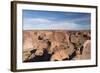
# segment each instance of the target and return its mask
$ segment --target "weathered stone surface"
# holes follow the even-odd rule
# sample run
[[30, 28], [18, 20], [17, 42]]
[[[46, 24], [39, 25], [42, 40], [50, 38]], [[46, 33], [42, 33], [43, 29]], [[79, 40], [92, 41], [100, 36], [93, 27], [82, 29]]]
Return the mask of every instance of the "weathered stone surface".
[[[44, 56], [43, 56], [44, 54], [44, 50], [47, 51], [47, 55], [49, 55], [49, 54], [51, 55], [50, 59], [48, 58], [50, 60], [62, 60], [66, 59], [66, 58], [70, 60], [73, 59], [77, 60], [78, 59], [90, 59], [91, 57], [91, 35], [90, 31], [67, 31], [59, 30], [53, 31], [53, 30], [51, 31], [47, 30], [49, 31], [44, 30], [46, 31], [38, 31], [40, 30], [34, 31], [36, 30], [32, 31], [33, 30], [29, 31], [28, 30], [26, 31], [27, 30], [23, 31], [23, 61], [27, 60], [28, 62], [28, 60], [31, 61], [37, 61], [33, 59], [36, 59], [34, 58], [41, 57], [42, 60], [42, 55], [44, 58], [46, 55]], [[31, 53], [32, 50], [37, 50], [33, 53]], [[38, 60], [40, 61], [39, 58]], [[47, 59], [43, 60], [44, 61]], [[81, 53], [82, 51], [82, 55]]]
[[62, 43], [57, 47], [58, 49], [54, 51], [54, 53], [51, 58], [51, 60], [54, 60], [52, 61], [57, 60], [59, 61], [60, 59], [60, 61], [66, 59], [67, 58], [68, 60], [71, 54], [72, 56], [72, 52], [73, 54], [75, 50], [73, 44], [69, 43], [68, 44], [66, 43]]
[[54, 60], [61, 61], [66, 58], [69, 58], [69, 55], [68, 55], [66, 50], [62, 48], [61, 47], [58, 51], [54, 52], [54, 53], [51, 58], [51, 61], [56, 61]]
[[83, 45], [83, 51], [81, 56], [80, 59], [90, 59], [91, 57], [91, 41], [90, 40], [86, 40]]

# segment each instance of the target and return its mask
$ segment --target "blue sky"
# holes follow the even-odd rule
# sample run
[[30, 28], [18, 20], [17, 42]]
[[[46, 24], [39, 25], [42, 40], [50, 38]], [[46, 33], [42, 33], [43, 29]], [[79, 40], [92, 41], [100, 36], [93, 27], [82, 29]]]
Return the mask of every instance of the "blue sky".
[[52, 29], [55, 30], [53, 29], [61, 30], [59, 29], [66, 30], [86, 30], [90, 29], [91, 19], [91, 14], [89, 13], [70, 12], [51, 11], [43, 11], [29, 10], [23, 10], [22, 16], [23, 18], [23, 30], [39, 30], [37, 29], [42, 30], [48, 30]]

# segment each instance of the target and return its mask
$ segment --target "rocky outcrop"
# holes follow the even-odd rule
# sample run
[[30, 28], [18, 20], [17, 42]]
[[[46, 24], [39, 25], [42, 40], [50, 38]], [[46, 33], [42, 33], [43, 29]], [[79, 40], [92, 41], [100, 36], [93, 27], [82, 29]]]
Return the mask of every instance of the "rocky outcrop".
[[[91, 46], [89, 46], [91, 42], [90, 39], [91, 41], [90, 31], [65, 31], [61, 30], [53, 31], [54, 30], [50, 31], [38, 31], [40, 30], [34, 31], [30, 31], [27, 30], [23, 31], [23, 61], [26, 62], [48, 61], [63, 60], [70, 60], [74, 59], [72, 60], [83, 59], [90, 59], [91, 56], [90, 52], [91, 50]], [[36, 50], [33, 52], [31, 51]]]

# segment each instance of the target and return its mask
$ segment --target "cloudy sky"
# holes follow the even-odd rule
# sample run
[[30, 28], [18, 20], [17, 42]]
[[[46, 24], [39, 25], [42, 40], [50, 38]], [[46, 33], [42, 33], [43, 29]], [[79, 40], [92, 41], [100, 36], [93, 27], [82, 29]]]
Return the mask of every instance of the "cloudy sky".
[[89, 13], [84, 13], [70, 12], [65, 12], [51, 11], [42, 11], [28, 10], [23, 10], [22, 16], [23, 18], [23, 30], [38, 30], [36, 29], [43, 30], [48, 30], [52, 29], [55, 30], [53, 29], [61, 30], [59, 29], [66, 30], [86, 30], [90, 29], [91, 20], [90, 17], [91, 19], [91, 14]]

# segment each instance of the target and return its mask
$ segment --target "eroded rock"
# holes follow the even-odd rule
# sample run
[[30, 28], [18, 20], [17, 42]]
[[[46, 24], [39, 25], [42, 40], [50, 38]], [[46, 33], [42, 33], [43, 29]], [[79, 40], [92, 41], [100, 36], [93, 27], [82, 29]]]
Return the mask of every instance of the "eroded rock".
[[[89, 31], [66, 31], [60, 30], [62, 31], [58, 30], [60, 31], [56, 30], [58, 31], [41, 31], [37, 30], [39, 31], [24, 31], [23, 38], [23, 61], [34, 61], [35, 63], [36, 59], [38, 61], [46, 61], [47, 59], [43, 57], [49, 57], [48, 60], [61, 60], [59, 61], [67, 59], [67, 60], [76, 59], [74, 60], [81, 59], [90, 59], [91, 55], [89, 54], [91, 54], [90, 50], [91, 52], [91, 47], [90, 47], [91, 42], [90, 39], [91, 41], [91, 36]], [[30, 51], [35, 50], [35, 52], [33, 53]], [[40, 60], [43, 59], [44, 59], [46, 60], [44, 60]], [[82, 48], [83, 50], [80, 49]], [[49, 56], [47, 55], [49, 55], [51, 56]], [[40, 57], [41, 59], [39, 59]]]

